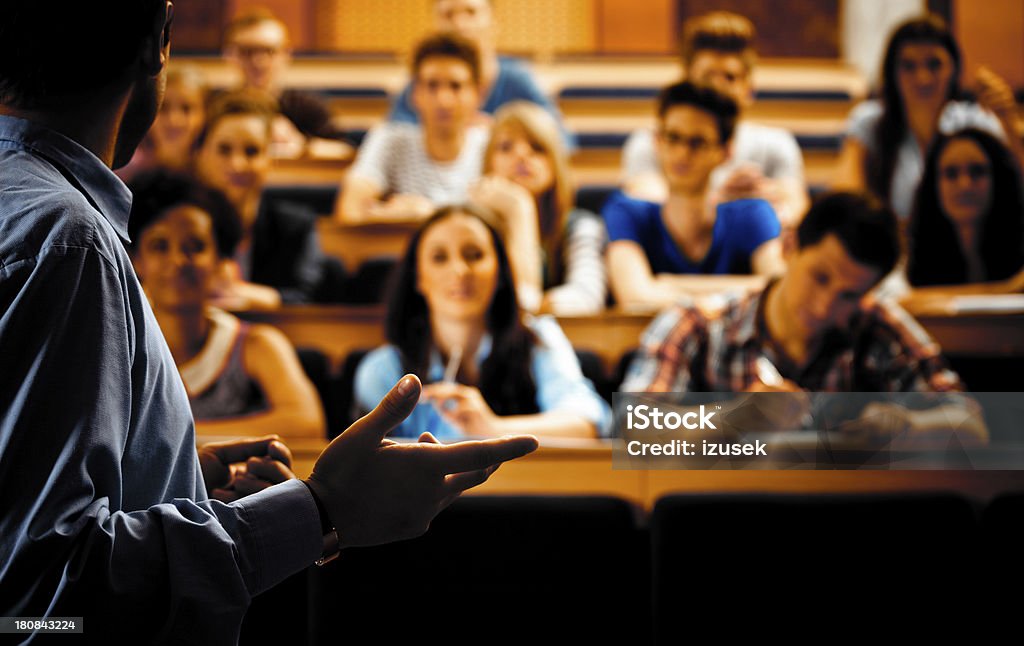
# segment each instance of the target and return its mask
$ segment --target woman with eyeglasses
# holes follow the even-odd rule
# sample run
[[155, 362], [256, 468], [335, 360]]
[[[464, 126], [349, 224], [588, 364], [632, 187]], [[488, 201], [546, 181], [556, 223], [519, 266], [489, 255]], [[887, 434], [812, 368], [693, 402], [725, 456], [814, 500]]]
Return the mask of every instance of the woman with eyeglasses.
[[[1014, 125], [1016, 106], [1012, 91], [1006, 82], [985, 66], [976, 71], [978, 103], [961, 100], [960, 82], [962, 67], [960, 49], [944, 21], [937, 16], [929, 14], [902, 24], [890, 38], [883, 60], [881, 98], [859, 104], [851, 113], [840, 158], [836, 189], [869, 189], [889, 204], [903, 221], [910, 216], [915, 192], [924, 169], [924, 156], [936, 136], [969, 127], [982, 128], [1000, 136], [1015, 132]], [[1019, 140], [1010, 139], [1009, 144], [1018, 160], [1024, 156]]]
[[1024, 289], [1024, 194], [1020, 169], [1004, 144], [989, 133], [978, 129], [968, 129], [940, 137], [930, 150], [908, 228], [909, 258], [906, 277], [914, 288], [943, 285], [984, 284], [986, 291], [1019, 291]]

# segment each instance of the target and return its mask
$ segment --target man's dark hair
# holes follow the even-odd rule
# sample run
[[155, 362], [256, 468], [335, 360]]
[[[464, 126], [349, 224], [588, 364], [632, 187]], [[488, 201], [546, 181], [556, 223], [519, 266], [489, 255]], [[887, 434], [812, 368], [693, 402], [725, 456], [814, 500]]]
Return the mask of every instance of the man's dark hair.
[[470, 69], [472, 78], [475, 85], [479, 86], [481, 81], [480, 57], [477, 47], [470, 41], [454, 33], [438, 33], [426, 37], [418, 43], [414, 51], [411, 70], [414, 81], [417, 79], [419, 71], [424, 61], [430, 58], [441, 57], [453, 58], [465, 62]]
[[165, 0], [104, 0], [100, 2], [84, 2], [80, 0], [4, 0], [0, 5], [0, 104], [22, 109], [46, 108], [62, 104], [67, 100], [109, 85], [123, 75], [138, 58], [144, 42], [165, 4]]
[[901, 252], [899, 226], [894, 212], [876, 197], [866, 192], [833, 192], [818, 197], [797, 228], [797, 241], [801, 249], [818, 244], [827, 234], [834, 234], [847, 252], [856, 262], [880, 270], [879, 279], [889, 273], [898, 262]]
[[134, 253], [145, 230], [157, 222], [169, 211], [177, 207], [192, 206], [208, 214], [211, 220], [218, 256], [223, 259], [232, 257], [242, 236], [241, 218], [230, 202], [222, 193], [205, 185], [188, 175], [159, 169], [140, 174], [129, 186], [133, 194], [133, 198], [129, 220], [128, 231], [131, 242], [128, 248], [129, 253]]
[[733, 99], [709, 86], [699, 85], [689, 81], [684, 81], [667, 86], [660, 92], [658, 100], [658, 118], [663, 121], [669, 109], [678, 106], [691, 106], [709, 113], [715, 119], [719, 135], [720, 143], [724, 145], [730, 140], [734, 132], [738, 116], [738, 106]]

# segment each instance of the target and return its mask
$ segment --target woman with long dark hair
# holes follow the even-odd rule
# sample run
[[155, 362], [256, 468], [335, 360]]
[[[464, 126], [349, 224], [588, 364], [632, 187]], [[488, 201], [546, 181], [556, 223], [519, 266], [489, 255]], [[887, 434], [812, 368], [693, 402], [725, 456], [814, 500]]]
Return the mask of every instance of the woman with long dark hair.
[[[1019, 167], [1006, 147], [989, 133], [975, 129], [966, 129], [937, 139], [929, 153], [908, 229], [909, 257], [907, 271], [908, 280], [913, 287], [975, 283], [991, 283], [1024, 278], [1024, 191]], [[996, 283], [992, 291], [1002, 291]]]
[[359, 366], [355, 380], [355, 396], [360, 408], [372, 409], [392, 376], [413, 372], [424, 382], [424, 403], [393, 433], [398, 436], [415, 437], [425, 431], [445, 440], [462, 436], [500, 436], [514, 431], [543, 435], [590, 437], [606, 434], [610, 425], [610, 409], [583, 376], [572, 347], [552, 317], [524, 317], [519, 308], [509, 260], [504, 245], [484, 213], [471, 206], [450, 206], [435, 212], [413, 236], [395, 273], [385, 326], [388, 344], [368, 354]]
[[[924, 168], [924, 155], [937, 135], [969, 127], [978, 127], [1005, 137], [1005, 133], [1013, 133], [1016, 106], [1012, 91], [1003, 79], [985, 67], [979, 68], [975, 76], [979, 87], [977, 103], [962, 101], [960, 84], [962, 68], [960, 49], [944, 21], [936, 15], [928, 14], [904, 23], [890, 37], [883, 60], [881, 98], [859, 104], [851, 113], [839, 165], [838, 188], [869, 189], [889, 204], [902, 219], [909, 218], [915, 192]], [[1011, 136], [1009, 144], [1017, 158], [1022, 157], [1021, 144]]]

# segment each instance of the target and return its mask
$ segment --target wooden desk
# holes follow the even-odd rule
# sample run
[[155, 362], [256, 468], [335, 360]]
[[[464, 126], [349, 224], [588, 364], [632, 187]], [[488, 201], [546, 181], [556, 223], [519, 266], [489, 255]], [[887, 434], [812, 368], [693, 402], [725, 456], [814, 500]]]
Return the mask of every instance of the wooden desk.
[[1024, 356], [1024, 295], [1014, 294], [992, 295], [958, 295], [954, 288], [945, 296], [907, 302], [905, 307], [935, 339], [943, 349], [944, 354], [952, 356], [991, 357]]
[[[323, 159], [301, 159], [289, 160], [283, 159], [274, 161], [268, 175], [267, 186], [340, 186], [350, 163], [346, 161]], [[570, 159], [570, 168], [573, 179], [578, 186], [590, 186], [597, 185], [618, 186], [621, 180], [621, 148], [583, 148], [576, 151]], [[838, 156], [835, 151], [809, 149], [803, 151], [805, 179], [810, 187], [826, 187], [834, 181]]]
[[[752, 492], [801, 493], [901, 492], [946, 490], [958, 492], [985, 501], [1005, 491], [1024, 491], [1024, 471], [968, 471], [924, 470], [918, 471], [816, 470], [753, 471], [621, 470], [612, 468], [612, 446], [610, 441], [579, 441], [559, 440], [543, 445], [534, 454], [504, 464], [485, 484], [471, 491], [472, 495], [541, 494], [564, 495], [609, 495], [624, 498], [650, 511], [658, 498], [670, 493]], [[286, 441], [294, 457], [293, 470], [298, 477], [307, 477], [327, 442], [307, 439]], [[228, 439], [223, 437], [200, 437], [198, 443]]]
[[341, 258], [347, 267], [353, 270], [359, 267], [366, 260], [380, 257], [399, 258], [405, 250], [409, 239], [418, 227], [420, 223], [406, 222], [362, 224], [360, 225], [341, 225], [331, 218], [323, 217], [317, 220], [317, 229], [322, 249], [328, 254]]
[[323, 352], [329, 359], [333, 369], [337, 370], [350, 352], [357, 349], [372, 349], [384, 343], [383, 321], [385, 312], [383, 306], [287, 306], [275, 311], [249, 311], [236, 313], [246, 320], [270, 324], [282, 331], [296, 348], [312, 348]]
[[[530, 62], [530, 67], [541, 88], [551, 96], [557, 96], [566, 88], [581, 87], [604, 88], [638, 88], [654, 91], [679, 79], [680, 72], [679, 61], [677, 56], [570, 56]], [[408, 61], [400, 56], [341, 56], [336, 57], [320, 56], [296, 56], [284, 72], [283, 83], [286, 87], [369, 98], [384, 94], [391, 96], [397, 95], [408, 81]], [[868, 83], [861, 73], [852, 66], [837, 60], [765, 58], [759, 60], [753, 74], [753, 86], [762, 92], [781, 93], [844, 94], [853, 102], [867, 96]], [[238, 71], [221, 56], [183, 56], [175, 58], [175, 65], [187, 64], [199, 68], [211, 87], [229, 87], [239, 83]]]
[[[268, 323], [277, 327], [298, 347], [316, 348], [325, 353], [336, 367], [352, 349], [372, 348], [383, 343], [383, 326], [384, 308], [380, 306], [288, 306], [276, 311], [240, 313], [248, 320]], [[922, 305], [911, 311], [940, 344], [947, 355], [981, 357], [1024, 356], [1024, 308], [1005, 310], [994, 306], [991, 310], [977, 309], [972, 311], [950, 312], [934, 303], [926, 307]], [[560, 317], [558, 321], [575, 348], [595, 352], [602, 360], [609, 375], [624, 353], [637, 347], [641, 334], [653, 318], [654, 313], [608, 310], [598, 315], [579, 317]], [[1009, 295], [1005, 297], [988, 297], [996, 305], [1001, 302], [1015, 303], [1019, 296]]]
[[275, 159], [272, 163], [267, 178], [267, 186], [313, 186], [322, 185], [339, 186], [353, 160], [337, 159], [317, 159], [301, 158], [299, 159]]
[[[317, 349], [324, 353], [336, 369], [352, 350], [373, 348], [384, 343], [383, 324], [385, 312], [383, 306], [287, 306], [275, 311], [250, 311], [237, 313], [246, 320], [270, 324], [282, 331], [296, 347]], [[637, 314], [614, 311], [610, 311], [596, 316], [582, 317], [562, 317], [559, 321], [574, 347], [594, 352], [600, 357], [610, 374], [624, 352], [637, 347], [640, 335], [652, 318], [652, 314]]]

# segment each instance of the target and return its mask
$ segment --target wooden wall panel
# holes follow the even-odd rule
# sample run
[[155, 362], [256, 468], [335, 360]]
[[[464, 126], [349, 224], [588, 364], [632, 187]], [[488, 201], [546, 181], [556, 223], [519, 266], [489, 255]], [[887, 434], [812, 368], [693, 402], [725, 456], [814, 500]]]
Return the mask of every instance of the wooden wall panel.
[[222, 39], [222, 26], [230, 14], [230, 0], [175, 0], [175, 14], [172, 29], [172, 53], [215, 53], [220, 51]]
[[498, 46], [501, 51], [532, 53], [544, 59], [557, 52], [593, 52], [597, 44], [595, 34], [596, 0], [493, 0], [495, 13], [499, 25]]
[[1016, 89], [1024, 88], [1024, 3], [1019, 0], [988, 0], [982, 5], [975, 2], [960, 0], [953, 6], [953, 27], [964, 54], [964, 87], [970, 87], [973, 82], [974, 72], [979, 65], [985, 64], [1002, 76]]
[[390, 52], [405, 52], [432, 27], [431, 4], [426, 0], [319, 0], [316, 27], [317, 38], [322, 48], [327, 51]]
[[716, 10], [728, 10], [746, 16], [753, 22], [758, 31], [757, 47], [760, 57], [838, 58], [840, 54], [839, 39], [840, 0], [678, 0], [678, 14], [679, 25], [688, 18]]
[[[316, 39], [322, 49], [338, 51], [407, 52], [415, 42], [433, 28], [432, 3], [428, 0], [317, 0]], [[594, 0], [494, 0], [494, 10], [499, 21], [498, 46], [503, 51], [536, 53], [542, 56], [555, 52], [590, 52], [594, 50]]]
[[638, 53], [661, 54], [672, 53], [676, 51], [675, 16], [675, 0], [594, 0], [598, 7], [596, 50], [605, 53]]
[[293, 47], [296, 51], [314, 51], [317, 46], [314, 35], [314, 19], [317, 7], [317, 0], [231, 0], [232, 10], [228, 17], [228, 20], [235, 15], [248, 9], [258, 7], [267, 9], [274, 13], [288, 27]]

